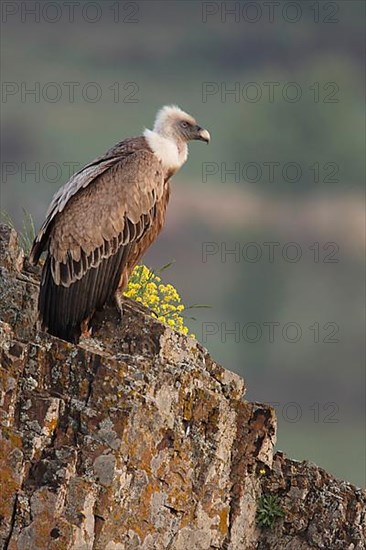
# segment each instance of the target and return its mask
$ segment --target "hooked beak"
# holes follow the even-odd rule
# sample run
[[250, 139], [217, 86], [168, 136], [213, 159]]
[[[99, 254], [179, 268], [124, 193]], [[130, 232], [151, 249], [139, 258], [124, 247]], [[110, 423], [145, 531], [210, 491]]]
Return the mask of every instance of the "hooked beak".
[[209, 132], [205, 129], [201, 128], [202, 127], [197, 126], [196, 137], [193, 139], [204, 141], [208, 144], [210, 141], [210, 136]]

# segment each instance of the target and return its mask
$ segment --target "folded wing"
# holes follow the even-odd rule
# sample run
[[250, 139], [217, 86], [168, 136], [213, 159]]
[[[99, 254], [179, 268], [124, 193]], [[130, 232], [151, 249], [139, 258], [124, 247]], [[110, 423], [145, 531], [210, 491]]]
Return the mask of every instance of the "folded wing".
[[47, 218], [34, 243], [30, 258], [33, 263], [37, 262], [42, 251], [47, 247], [48, 255], [43, 268], [39, 302], [39, 309], [43, 325], [52, 334], [70, 341], [77, 341], [80, 335], [80, 326], [83, 320], [88, 319], [114, 295], [123, 271], [135, 246], [154, 225], [159, 204], [163, 200], [164, 178], [161, 164], [152, 152], [142, 148], [124, 157], [113, 157], [89, 166], [77, 174], [73, 185], [67, 184], [55, 197], [50, 207]]

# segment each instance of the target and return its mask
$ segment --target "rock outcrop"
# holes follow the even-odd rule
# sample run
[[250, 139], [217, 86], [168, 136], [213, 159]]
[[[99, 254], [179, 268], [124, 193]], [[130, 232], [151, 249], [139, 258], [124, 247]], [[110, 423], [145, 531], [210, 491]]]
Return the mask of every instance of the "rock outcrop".
[[[365, 493], [347, 483], [336, 480], [319, 468], [307, 462], [291, 461], [278, 452], [273, 458], [276, 428], [275, 412], [267, 405], [244, 401], [244, 380], [217, 364], [197, 341], [182, 335], [159, 323], [142, 307], [126, 299], [124, 306], [125, 315], [121, 324], [113, 308], [107, 308], [99, 317], [92, 337], [75, 346], [37, 330], [37, 302], [39, 271], [29, 267], [17, 243], [16, 232], [5, 226], [0, 226], [0, 425], [0, 547], [11, 550], [163, 550], [212, 549], [233, 550], [270, 549], [366, 549]], [[257, 518], [266, 496], [272, 498], [278, 513], [266, 528]]]

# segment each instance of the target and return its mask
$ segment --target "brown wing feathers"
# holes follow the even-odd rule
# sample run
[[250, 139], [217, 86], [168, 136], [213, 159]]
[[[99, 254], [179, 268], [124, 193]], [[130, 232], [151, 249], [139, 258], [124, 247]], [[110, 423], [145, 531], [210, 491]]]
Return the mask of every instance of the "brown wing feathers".
[[[123, 271], [128, 264], [131, 252], [152, 228], [156, 219], [157, 204], [163, 199], [164, 178], [160, 164], [151, 152], [144, 149], [130, 152], [108, 168], [101, 171], [100, 164], [96, 166], [95, 178], [91, 179], [90, 164], [87, 173], [88, 184], [84, 185], [82, 170], [77, 176], [76, 183], [78, 190], [73, 189], [69, 182], [65, 187], [67, 195], [66, 201], [60, 191], [55, 198], [53, 211], [51, 205], [48, 216], [34, 244], [30, 260], [35, 264], [44, 248], [48, 248], [48, 255], [44, 265], [39, 301], [39, 308], [43, 326], [51, 333], [68, 341], [77, 342], [80, 336], [82, 321], [89, 318], [113, 296], [118, 286]], [[129, 149], [133, 148], [130, 141]]]
[[81, 333], [81, 323], [84, 319], [88, 319], [96, 310], [101, 309], [106, 302], [113, 296], [117, 288], [122, 271], [127, 259], [130, 245], [122, 246], [111, 257], [102, 259], [97, 267], [92, 267], [88, 269], [82, 278], [76, 281], [68, 287], [56, 284], [52, 276], [50, 255], [46, 260], [44, 268], [44, 279], [41, 286], [39, 304], [43, 324], [51, 334], [72, 342], [77, 342]]

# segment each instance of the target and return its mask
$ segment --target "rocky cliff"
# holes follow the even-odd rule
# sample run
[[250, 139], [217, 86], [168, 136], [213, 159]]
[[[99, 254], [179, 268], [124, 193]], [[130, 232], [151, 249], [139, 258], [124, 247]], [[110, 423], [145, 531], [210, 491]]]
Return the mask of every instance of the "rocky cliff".
[[198, 342], [173, 331], [153, 319], [145, 309], [126, 299], [122, 324], [111, 307], [101, 314], [92, 338], [74, 346], [37, 330], [36, 308], [39, 272], [29, 267], [18, 245], [16, 233], [6, 226], [0, 226], [0, 425], [0, 547], [11, 550], [71, 549], [76, 550], [179, 550], [196, 549], [248, 550], [255, 549], [366, 549], [365, 493], [345, 482], [338, 481], [311, 463], [288, 460], [281, 452], [273, 456], [276, 428], [274, 412], [269, 405], [244, 401], [245, 385], [241, 378], [218, 365]]

